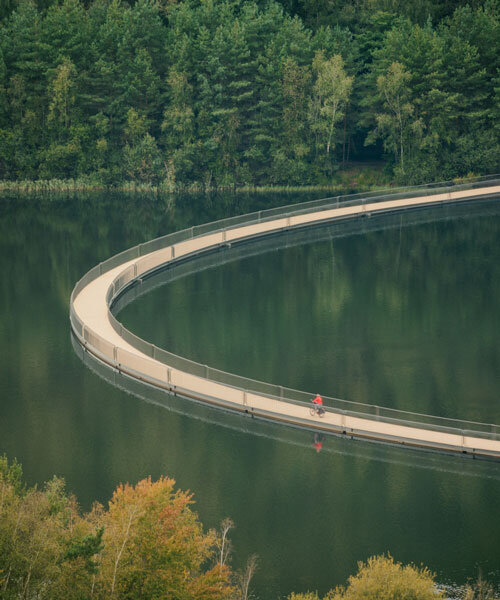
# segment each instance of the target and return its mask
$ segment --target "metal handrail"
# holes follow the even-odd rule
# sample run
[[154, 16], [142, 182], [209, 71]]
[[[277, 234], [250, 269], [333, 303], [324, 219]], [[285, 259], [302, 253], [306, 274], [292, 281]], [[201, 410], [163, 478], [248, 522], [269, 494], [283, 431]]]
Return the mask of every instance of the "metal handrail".
[[[388, 194], [377, 191], [365, 194], [338, 196], [265, 210], [225, 219], [189, 228], [157, 238], [124, 251], [99, 264], [84, 275], [75, 286], [71, 295], [70, 316], [74, 328], [84, 340], [86, 336], [99, 337], [96, 333], [85, 327], [74, 310], [73, 303], [76, 296], [85, 286], [103, 273], [129, 261], [189, 239], [254, 223], [342, 206], [352, 206], [397, 199], [422, 196], [424, 191], [434, 194], [444, 191], [458, 191], [500, 183], [500, 174], [467, 181], [458, 185], [452, 181], [397, 189]], [[313, 394], [233, 374], [198, 363], [159, 348], [130, 332], [109, 312], [111, 325], [131, 346], [161, 363], [197, 376], [244, 391], [266, 396], [273, 400], [289, 402], [307, 407]], [[329, 397], [325, 397], [327, 411], [410, 426], [416, 426], [467, 435], [471, 433], [489, 439], [500, 439], [500, 425], [482, 423], [418, 413]], [[109, 307], [117, 296], [136, 279], [134, 275], [138, 270], [129, 268], [115, 278], [106, 295], [106, 301]], [[156, 270], [162, 266], [156, 266], [151, 270]]]

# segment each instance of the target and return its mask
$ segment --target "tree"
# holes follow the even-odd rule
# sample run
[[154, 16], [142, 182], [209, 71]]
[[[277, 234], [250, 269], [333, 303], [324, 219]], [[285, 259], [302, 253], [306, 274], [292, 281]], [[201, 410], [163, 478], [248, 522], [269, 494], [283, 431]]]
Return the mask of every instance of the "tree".
[[[54, 478], [41, 489], [24, 487], [20, 465], [15, 461], [10, 465], [5, 457], [0, 457], [0, 596], [6, 600], [21, 598], [80, 600], [88, 599], [99, 600], [139, 598], [149, 599], [166, 598], [195, 598], [199, 600], [233, 600], [236, 589], [231, 582], [233, 575], [227, 563], [221, 564], [217, 535], [214, 531], [205, 532], [192, 508], [192, 495], [175, 489], [175, 481], [163, 477], [153, 483], [149, 477], [135, 485], [121, 485], [115, 491], [107, 509], [96, 503], [89, 514], [81, 515], [74, 498], [65, 493], [63, 480]], [[223, 554], [225, 555], [228, 541], [226, 532]]]
[[[399, 181], [407, 183], [496, 171], [499, 166], [500, 17], [497, 0], [278, 0], [246, 2], [242, 0], [192, 0], [159, 2], [155, 0], [5, 0], [0, 13], [0, 178], [89, 177], [110, 185], [130, 178], [142, 182], [205, 187], [327, 182], [338, 164], [354, 159], [385, 159]], [[143, 133], [133, 141], [130, 136], [130, 108], [144, 121]]]
[[147, 50], [140, 48], [134, 57], [129, 60], [123, 71], [122, 78], [119, 83], [121, 102], [126, 106], [132, 106], [135, 110], [139, 111], [147, 118], [149, 125], [156, 125], [155, 121], [158, 117], [158, 107], [160, 103], [160, 80], [158, 75], [154, 70], [151, 57]]
[[48, 78], [52, 78], [55, 68], [66, 60], [70, 61], [78, 71], [86, 71], [90, 66], [92, 62], [88, 15], [83, 4], [78, 0], [64, 0], [60, 3], [53, 3], [41, 20], [39, 33], [40, 41], [38, 53], [38, 58], [41, 62]]
[[307, 131], [307, 100], [310, 91], [309, 86], [311, 76], [310, 69], [306, 66], [300, 67], [293, 58], [289, 57], [283, 63], [282, 87], [283, 103], [282, 119], [283, 125], [283, 141], [282, 146], [284, 155], [289, 162], [288, 168], [284, 168], [284, 164], [280, 165], [283, 174], [287, 173], [289, 180], [299, 182], [305, 178], [305, 163], [304, 159], [308, 154], [310, 149]]
[[50, 86], [49, 98], [50, 96], [48, 119], [48, 123], [55, 129], [57, 140], [67, 139], [69, 135], [73, 108], [75, 104], [75, 77], [76, 73], [74, 65], [69, 59], [66, 59], [57, 67], [55, 76]]
[[163, 134], [163, 142], [167, 155], [167, 160], [171, 161], [175, 176], [182, 182], [197, 178], [194, 172], [196, 159], [195, 155], [196, 149], [194, 142], [194, 113], [192, 105], [192, 99], [193, 87], [189, 82], [186, 74], [178, 71], [175, 67], [171, 67], [168, 77], [169, 101], [165, 109], [161, 126]]
[[[59, 560], [71, 535], [76, 535], [82, 529], [76, 502], [65, 493], [63, 481], [55, 477], [45, 485], [45, 489], [26, 488], [21, 481], [21, 469], [15, 461], [9, 466], [6, 460], [3, 456], [0, 461], [0, 594], [4, 599], [17, 598], [54, 598], [63, 572]], [[66, 595], [68, 599], [76, 596]]]
[[123, 153], [124, 165], [124, 171], [128, 178], [146, 183], [157, 182], [161, 176], [163, 166], [160, 153], [155, 139], [149, 134], [146, 119], [143, 115], [138, 114], [132, 107], [127, 114], [127, 124], [125, 128], [125, 133], [127, 140]]
[[150, 478], [140, 481], [136, 486], [126, 485], [119, 486], [113, 495], [107, 512], [103, 514], [104, 533], [103, 537], [104, 551], [99, 555], [100, 569], [96, 584], [98, 597], [107, 598], [141, 597], [145, 599], [165, 596], [181, 598], [220, 599], [231, 597], [232, 589], [229, 580], [230, 569], [217, 563], [215, 532], [204, 533], [195, 513], [191, 510], [192, 498], [190, 494], [174, 489], [174, 480], [163, 477], [153, 483]]
[[367, 143], [371, 143], [378, 137], [382, 137], [384, 141], [385, 150], [392, 152], [403, 174], [405, 170], [405, 160], [412, 133], [418, 134], [419, 122], [414, 120], [414, 107], [409, 100], [410, 94], [409, 85], [410, 75], [400, 63], [394, 62], [389, 68], [386, 74], [379, 75], [377, 79], [377, 90], [385, 112], [376, 115], [376, 127], [367, 139]]
[[316, 77], [313, 88], [313, 97], [310, 104], [310, 123], [316, 138], [316, 146], [318, 150], [323, 149], [329, 159], [331, 149], [334, 149], [337, 142], [334, 137], [336, 124], [343, 119], [345, 107], [349, 99], [352, 89], [353, 77], [346, 74], [342, 57], [334, 54], [330, 59], [326, 59], [320, 50], [315, 55], [312, 66]]
[[347, 586], [337, 588], [327, 595], [328, 600], [370, 600], [375, 597], [381, 600], [435, 600], [439, 598], [443, 598], [443, 594], [436, 589], [434, 575], [426, 568], [419, 568], [412, 565], [403, 565], [397, 562], [390, 556], [381, 556], [370, 557], [366, 563], [358, 562], [358, 574], [349, 577]]
[[228, 536], [230, 530], [234, 528], [234, 522], [229, 518], [225, 518], [222, 522], [220, 528], [220, 532], [217, 541], [218, 551], [219, 557], [218, 561], [221, 567], [226, 563], [230, 555], [231, 551], [231, 544], [230, 540]]
[[239, 586], [240, 592], [240, 596], [241, 600], [248, 600], [249, 596], [250, 588], [250, 584], [253, 577], [258, 567], [258, 560], [257, 555], [252, 555], [248, 559], [244, 569], [239, 573], [237, 578]]
[[[424, 567], [419, 568], [412, 565], [403, 565], [389, 556], [380, 555], [369, 558], [366, 563], [358, 562], [358, 574], [349, 577], [348, 581], [346, 586], [340, 586], [327, 593], [323, 600], [392, 600], [436, 600], [444, 598], [443, 593], [437, 590], [434, 578], [434, 574]], [[288, 600], [319, 600], [317, 593], [308, 592], [304, 594], [292, 594], [288, 596]]]
[[128, 178], [145, 183], [158, 183], [161, 178], [163, 170], [162, 158], [155, 139], [147, 132], [138, 142], [133, 145], [126, 144], [123, 152], [124, 164], [124, 170]]

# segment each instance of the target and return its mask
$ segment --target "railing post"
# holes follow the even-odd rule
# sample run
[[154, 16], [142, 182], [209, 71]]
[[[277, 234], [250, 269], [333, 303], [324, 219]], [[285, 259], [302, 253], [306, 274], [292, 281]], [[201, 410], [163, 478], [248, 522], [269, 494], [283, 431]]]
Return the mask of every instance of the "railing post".
[[134, 280], [137, 276], [138, 270], [137, 263], [134, 263], [133, 268], [134, 266]]
[[117, 356], [118, 350], [117, 346], [114, 346], [113, 349], [113, 359], [116, 365], [117, 361], [118, 363]]
[[172, 379], [171, 374], [172, 376], [172, 369], [169, 367], [167, 367], [167, 381], [170, 385]]
[[208, 379], [209, 379], [209, 367], [207, 365], [203, 365], [205, 366], [205, 378]]
[[284, 393], [283, 388], [282, 386], [278, 386], [280, 387], [280, 399], [283, 399]]
[[171, 259], [174, 259], [175, 257], [175, 246], [172, 245], [171, 248]]
[[248, 405], [247, 398], [247, 391], [245, 390], [243, 390], [243, 405], [247, 406]]

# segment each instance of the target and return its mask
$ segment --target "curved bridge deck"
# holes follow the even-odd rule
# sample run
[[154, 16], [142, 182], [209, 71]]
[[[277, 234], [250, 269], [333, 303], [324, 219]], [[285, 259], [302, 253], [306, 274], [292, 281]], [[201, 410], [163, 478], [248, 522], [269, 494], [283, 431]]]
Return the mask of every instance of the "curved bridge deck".
[[372, 202], [366, 201], [347, 206], [338, 205], [302, 213], [293, 206], [293, 212], [281, 216], [251, 223], [222, 228], [197, 235], [191, 230], [191, 237], [181, 236], [177, 242], [174, 234], [159, 240], [158, 249], [143, 253], [140, 246], [133, 258], [126, 252], [113, 259], [89, 272], [76, 286], [71, 299], [71, 324], [76, 337], [85, 348], [111, 367], [129, 376], [180, 395], [261, 418], [350, 436], [492, 458], [500, 458], [500, 427], [493, 425], [459, 422], [389, 410], [377, 415], [364, 414], [359, 405], [344, 403], [345, 409], [329, 408], [323, 418], [310, 414], [308, 403], [264, 393], [258, 389], [215, 381], [209, 377], [209, 368], [180, 358], [181, 363], [171, 359], [171, 355], [136, 337], [121, 326], [111, 313], [109, 307], [118, 296], [138, 279], [164, 266], [216, 248], [251, 238], [337, 219], [353, 218], [381, 211], [396, 211], [442, 203], [500, 195], [500, 184], [471, 189], [456, 189], [452, 191]]

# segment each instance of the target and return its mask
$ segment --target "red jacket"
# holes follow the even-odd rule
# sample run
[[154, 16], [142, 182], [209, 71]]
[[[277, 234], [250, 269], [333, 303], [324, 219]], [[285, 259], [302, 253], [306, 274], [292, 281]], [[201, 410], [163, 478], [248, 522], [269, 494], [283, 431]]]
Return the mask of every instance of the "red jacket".
[[312, 402], [318, 405], [322, 405], [323, 404], [322, 397], [318, 394], [313, 400]]

